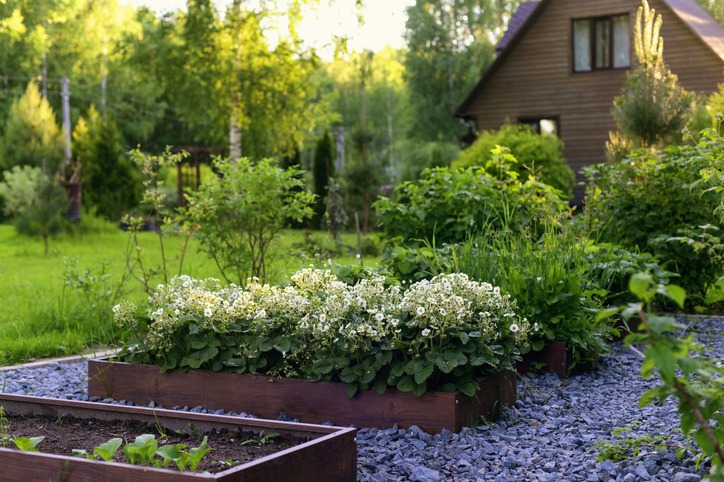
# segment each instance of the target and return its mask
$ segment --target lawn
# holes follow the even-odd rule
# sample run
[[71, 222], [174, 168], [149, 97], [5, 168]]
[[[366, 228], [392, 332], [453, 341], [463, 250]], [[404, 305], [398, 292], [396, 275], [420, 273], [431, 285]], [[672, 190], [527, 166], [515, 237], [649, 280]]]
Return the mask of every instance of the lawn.
[[[92, 347], [113, 345], [120, 335], [112, 324], [110, 308], [119, 300], [126, 297], [141, 302], [145, 297], [141, 283], [129, 278], [120, 286], [125, 270], [128, 233], [106, 226], [89, 234], [64, 235], [51, 239], [49, 255], [44, 255], [42, 239], [17, 235], [11, 225], [0, 225], [0, 307], [0, 365], [8, 365], [43, 357], [75, 354]], [[328, 258], [324, 251], [332, 245], [325, 233], [288, 230], [281, 239], [279, 254], [272, 260], [270, 282], [277, 283], [287, 280], [294, 271], [311, 263], [319, 265]], [[196, 278], [221, 277], [215, 264], [198, 251], [198, 245], [193, 239], [184, 259], [182, 273]], [[146, 259], [157, 264], [161, 257], [156, 233], [144, 232], [139, 235]], [[171, 259], [169, 273], [178, 275], [180, 238], [166, 238], [166, 253]], [[334, 258], [336, 263], [357, 263], [353, 250], [348, 250], [344, 257]], [[357, 245], [353, 235], [345, 235], [344, 242], [351, 246]], [[370, 258], [365, 264], [377, 263], [378, 258]], [[159, 276], [154, 284], [163, 280]]]

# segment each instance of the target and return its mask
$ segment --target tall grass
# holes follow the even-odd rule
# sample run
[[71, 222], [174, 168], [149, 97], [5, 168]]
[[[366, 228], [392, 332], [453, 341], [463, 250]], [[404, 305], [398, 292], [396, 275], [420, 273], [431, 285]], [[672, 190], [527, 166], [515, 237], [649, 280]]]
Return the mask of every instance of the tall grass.
[[[112, 306], [123, 297], [142, 304], [146, 296], [140, 283], [132, 279], [124, 279], [128, 234], [110, 225], [100, 224], [90, 231], [60, 236], [51, 240], [49, 256], [44, 255], [42, 240], [18, 235], [10, 225], [0, 225], [0, 365], [20, 363], [37, 358], [75, 354], [95, 346], [111, 346], [119, 341], [119, 332], [112, 323]], [[273, 283], [285, 282], [294, 271], [315, 262], [319, 263], [330, 255], [326, 249], [334, 244], [322, 233], [310, 233], [311, 242], [302, 231], [286, 231], [280, 243], [280, 254], [273, 259]], [[183, 273], [196, 278], [221, 277], [214, 263], [198, 252], [197, 245], [193, 239], [184, 258]], [[146, 260], [157, 264], [160, 259], [160, 251], [155, 233], [143, 232], [139, 234]], [[170, 275], [178, 274], [178, 260], [176, 256], [183, 239], [170, 236], [165, 247], [170, 254]], [[352, 251], [334, 260], [341, 263], [357, 262]], [[319, 252], [310, 252], [310, 245], [319, 248]], [[352, 246], [353, 240], [350, 234], [346, 239]]]

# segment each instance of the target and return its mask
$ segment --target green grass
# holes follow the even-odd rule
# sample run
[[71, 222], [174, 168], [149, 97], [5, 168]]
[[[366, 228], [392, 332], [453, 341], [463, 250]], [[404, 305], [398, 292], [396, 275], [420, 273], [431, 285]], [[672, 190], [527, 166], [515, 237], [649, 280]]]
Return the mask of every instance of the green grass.
[[[140, 282], [131, 279], [126, 282], [120, 295], [113, 297], [123, 277], [128, 234], [109, 226], [94, 230], [92, 234], [63, 235], [50, 240], [50, 254], [45, 255], [41, 239], [17, 235], [11, 225], [0, 225], [0, 353], [0, 365], [20, 363], [37, 358], [75, 354], [95, 346], [111, 346], [119, 341], [119, 334], [111, 321], [111, 306], [121, 299], [128, 298], [141, 303], [146, 298]], [[285, 232], [270, 268], [272, 283], [285, 282], [294, 271], [313, 263], [319, 265], [329, 257], [325, 252], [331, 244], [327, 236], [319, 232], [290, 231]], [[184, 260], [182, 273], [198, 278], [222, 278], [214, 263], [198, 252], [198, 245], [192, 240]], [[145, 258], [157, 265], [161, 257], [156, 233], [140, 233]], [[183, 240], [171, 237], [165, 240], [167, 256], [171, 258], [169, 273], [178, 274], [179, 265], [178, 254]], [[333, 261], [343, 264], [357, 262], [352, 250]], [[344, 235], [346, 245], [356, 246], [354, 235]], [[77, 266], [72, 277], [66, 276], [73, 265]], [[379, 259], [371, 258], [365, 264], [375, 264]], [[157, 277], [153, 285], [163, 280]], [[317, 247], [321, 253], [316, 257]], [[74, 286], [66, 285], [69, 280]]]

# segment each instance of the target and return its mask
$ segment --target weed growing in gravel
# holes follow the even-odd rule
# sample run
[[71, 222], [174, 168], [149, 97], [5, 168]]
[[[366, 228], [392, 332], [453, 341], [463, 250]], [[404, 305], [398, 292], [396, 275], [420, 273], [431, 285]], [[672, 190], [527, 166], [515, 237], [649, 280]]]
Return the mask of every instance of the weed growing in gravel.
[[598, 451], [596, 458], [597, 461], [608, 461], [616, 462], [637, 456], [645, 447], [657, 451], [669, 449], [669, 437], [661, 435], [653, 436], [646, 434], [638, 436], [631, 436], [632, 428], [629, 426], [614, 428], [613, 433], [614, 442], [610, 442], [603, 440], [599, 440], [592, 447]]

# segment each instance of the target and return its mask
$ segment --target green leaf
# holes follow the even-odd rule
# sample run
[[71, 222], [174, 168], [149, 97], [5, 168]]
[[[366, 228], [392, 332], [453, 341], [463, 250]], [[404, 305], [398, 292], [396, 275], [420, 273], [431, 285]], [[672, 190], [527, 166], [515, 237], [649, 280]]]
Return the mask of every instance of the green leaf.
[[665, 293], [666, 296], [676, 302], [679, 307], [683, 309], [686, 297], [686, 291], [681, 287], [677, 285], [670, 284], [661, 287]]
[[[652, 362], [658, 369], [663, 380], [668, 383], [674, 380], [675, 372], [675, 355], [669, 347], [661, 344], [654, 344], [647, 349], [645, 353], [646, 358], [644, 363]], [[647, 367], [647, 374], [650, 374], [650, 367]], [[644, 375], [644, 369], [642, 365], [642, 375]]]
[[109, 440], [98, 446], [93, 449], [93, 456], [99, 457], [106, 461], [112, 461], [115, 454], [120, 447], [122, 443], [122, 438], [113, 438]]
[[181, 458], [181, 450], [186, 448], [186, 446], [182, 444], [176, 445], [166, 445], [161, 447], [157, 449], [157, 454], [166, 459], [175, 461]]
[[637, 298], [647, 303], [650, 302], [653, 296], [649, 289], [653, 282], [652, 276], [647, 273], [636, 273], [631, 276], [629, 283], [629, 289]]
[[197, 351], [186, 357], [182, 358], [181, 364], [189, 367], [195, 369], [199, 368], [202, 364], [210, 360], [216, 356], [219, 352], [218, 348], [214, 347], [208, 347], [202, 350]]
[[418, 360], [415, 364], [413, 371], [414, 379], [416, 383], [421, 384], [425, 382], [429, 378], [433, 371], [434, 367], [432, 363], [421, 360]]
[[413, 377], [409, 375], [406, 375], [399, 380], [396, 386], [397, 389], [403, 392], [412, 392], [416, 385]]
[[37, 445], [46, 437], [42, 436], [37, 437], [33, 437], [29, 438], [23, 437], [14, 437], [13, 441], [17, 448], [22, 451], [38, 452]]

